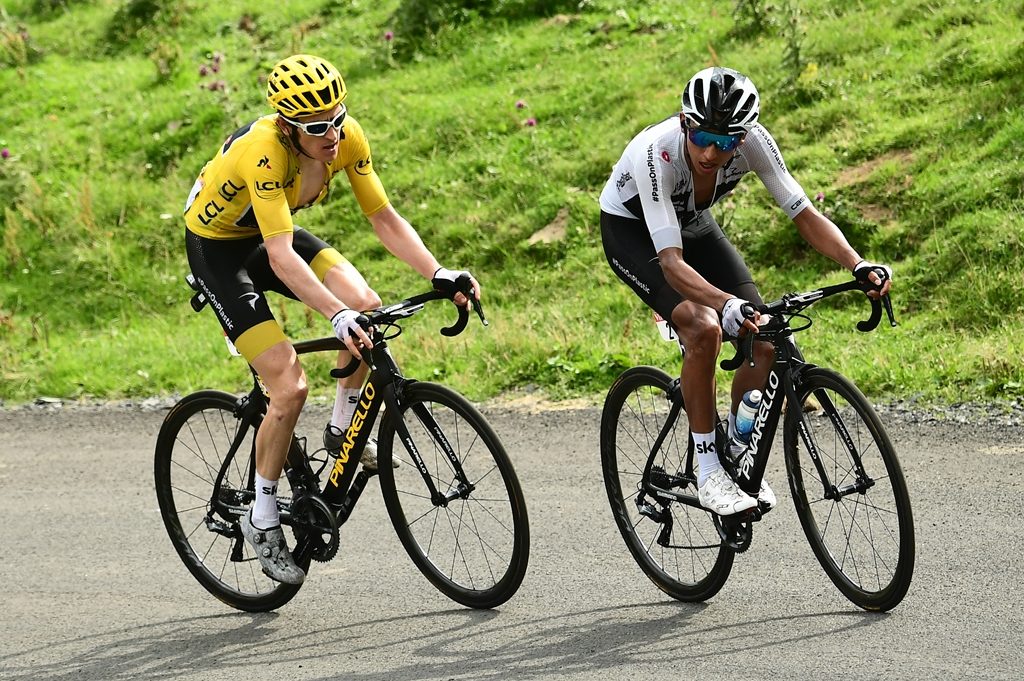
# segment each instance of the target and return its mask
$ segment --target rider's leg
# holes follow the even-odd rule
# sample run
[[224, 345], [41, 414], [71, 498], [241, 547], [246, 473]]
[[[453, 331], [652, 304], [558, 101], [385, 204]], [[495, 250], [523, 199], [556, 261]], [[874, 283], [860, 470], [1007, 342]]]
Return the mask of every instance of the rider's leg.
[[262, 478], [273, 483], [273, 493], [257, 488], [257, 502], [253, 510], [253, 523], [259, 529], [278, 524], [278, 514], [276, 504], [276, 484], [281, 474], [289, 450], [294, 429], [308, 392], [306, 378], [292, 345], [287, 342], [278, 342], [252, 360], [253, 365], [267, 389], [270, 398], [267, 413], [259, 429], [256, 439], [256, 473]]
[[757, 341], [753, 347], [754, 364], [752, 368], [746, 360], [734, 374], [731, 389], [731, 408], [729, 418], [729, 436], [735, 435], [735, 416], [740, 402], [747, 391], [755, 389], [763, 390], [774, 359], [774, 348], [769, 342]]
[[672, 320], [685, 351], [681, 377], [681, 386], [698, 464], [698, 498], [703, 507], [721, 515], [729, 515], [753, 508], [757, 502], [742, 491], [722, 468], [718, 455], [715, 435], [716, 411], [715, 363], [721, 347], [721, 330], [716, 313], [710, 308], [685, 300], [673, 309]]
[[681, 379], [684, 402], [692, 431], [703, 433], [713, 432], [715, 426], [716, 408], [715, 362], [721, 348], [721, 330], [715, 313], [711, 308], [689, 301], [683, 301], [673, 310], [672, 320], [685, 351]]
[[[345, 260], [331, 267], [324, 276], [324, 283], [330, 291], [352, 309], [361, 311], [377, 308], [382, 304], [378, 294], [370, 288], [363, 277], [349, 261]], [[338, 381], [337, 396], [330, 424], [342, 430], [347, 429], [357, 406], [359, 392], [369, 370], [364, 363], [360, 363], [355, 373]], [[344, 367], [350, 361], [351, 355], [347, 350], [341, 350], [338, 357], [338, 367]]]

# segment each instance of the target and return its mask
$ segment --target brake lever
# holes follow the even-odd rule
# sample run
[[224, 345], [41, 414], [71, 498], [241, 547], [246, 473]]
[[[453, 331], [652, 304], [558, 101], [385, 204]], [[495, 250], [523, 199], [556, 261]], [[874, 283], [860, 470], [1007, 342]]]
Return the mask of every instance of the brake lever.
[[891, 300], [888, 294], [882, 297], [881, 301], [886, 313], [891, 327], [895, 327], [898, 325], [895, 319], [892, 305]]

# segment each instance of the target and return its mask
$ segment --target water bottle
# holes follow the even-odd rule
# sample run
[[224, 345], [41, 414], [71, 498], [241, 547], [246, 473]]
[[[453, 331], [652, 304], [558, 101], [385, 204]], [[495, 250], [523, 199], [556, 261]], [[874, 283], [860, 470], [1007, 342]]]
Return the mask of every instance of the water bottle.
[[736, 439], [744, 444], [748, 443], [760, 405], [762, 399], [762, 395], [761, 391], [756, 389], [747, 392], [743, 397], [737, 409], [735, 422], [736, 432]]

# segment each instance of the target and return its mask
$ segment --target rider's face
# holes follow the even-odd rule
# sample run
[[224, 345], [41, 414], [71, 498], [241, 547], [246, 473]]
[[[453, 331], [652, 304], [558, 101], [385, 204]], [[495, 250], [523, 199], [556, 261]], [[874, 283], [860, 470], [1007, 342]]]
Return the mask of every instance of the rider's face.
[[707, 176], [714, 175], [731, 159], [743, 142], [742, 139], [735, 148], [729, 151], [723, 151], [713, 144], [702, 147], [694, 143], [686, 133], [686, 125], [683, 121], [684, 137], [686, 141], [687, 159], [693, 174]]
[[[327, 163], [332, 162], [337, 155], [339, 143], [341, 138], [341, 130], [331, 125], [325, 135], [317, 136], [308, 134], [301, 129], [297, 129], [298, 133], [298, 141], [304, 152], [314, 159]], [[329, 111], [299, 119], [304, 124], [322, 121], [332, 121], [336, 120], [342, 109], [340, 105]]]

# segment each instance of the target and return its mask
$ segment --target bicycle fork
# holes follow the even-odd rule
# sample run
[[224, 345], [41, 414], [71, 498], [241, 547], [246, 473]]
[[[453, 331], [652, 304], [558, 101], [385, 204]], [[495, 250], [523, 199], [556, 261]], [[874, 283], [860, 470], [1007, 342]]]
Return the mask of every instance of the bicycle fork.
[[418, 402], [411, 406], [411, 410], [428, 433], [435, 444], [443, 453], [456, 477], [449, 489], [442, 493], [434, 483], [434, 479], [427, 468], [401, 413], [396, 393], [400, 390], [397, 386], [391, 386], [385, 398], [389, 409], [397, 416], [396, 433], [401, 441], [427, 486], [432, 505], [446, 507], [452, 500], [469, 498], [476, 486], [469, 480], [455, 451], [447, 437], [426, 405]]
[[797, 433], [807, 449], [816, 469], [823, 488], [823, 497], [835, 501], [854, 493], [864, 494], [876, 483], [865, 471], [859, 451], [840, 413], [824, 389], [816, 389], [813, 394], [832, 424], [851, 460], [856, 474], [855, 482], [840, 488], [833, 483], [825, 468], [818, 445], [807, 423], [806, 416], [796, 397], [796, 389], [791, 382], [789, 386], [789, 402], [793, 411], [793, 417], [797, 419]]

